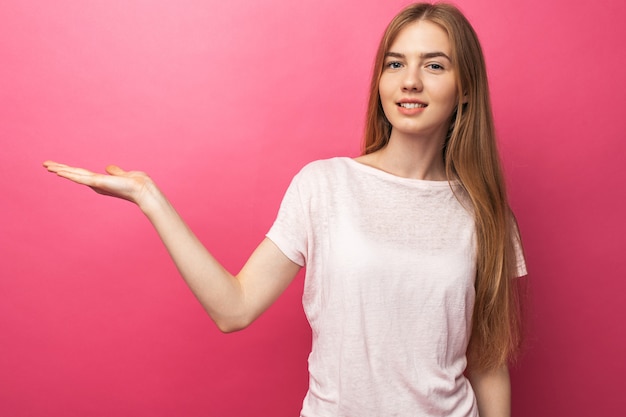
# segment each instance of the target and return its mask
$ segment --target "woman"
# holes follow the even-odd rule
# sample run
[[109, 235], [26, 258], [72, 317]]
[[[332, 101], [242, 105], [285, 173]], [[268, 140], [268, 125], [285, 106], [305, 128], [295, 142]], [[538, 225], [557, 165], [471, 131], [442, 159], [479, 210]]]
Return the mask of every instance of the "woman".
[[506, 416], [510, 414], [510, 388], [507, 363], [519, 344], [518, 317], [513, 278], [526, 274], [516, 229], [507, 201], [496, 148], [484, 61], [478, 40], [468, 21], [451, 5], [413, 4], [396, 16], [386, 30], [377, 53], [371, 87], [363, 155], [355, 159], [337, 158], [310, 163], [294, 178], [284, 198], [276, 222], [238, 274], [232, 276], [204, 248], [147, 174], [108, 166], [106, 176], [48, 161], [47, 170], [108, 195], [126, 199], [138, 205], [155, 227], [185, 280], [220, 330], [228, 332], [245, 328], [273, 303], [303, 266], [307, 266], [303, 303], [313, 331], [313, 346], [309, 360], [310, 382], [301, 415], [306, 416]]

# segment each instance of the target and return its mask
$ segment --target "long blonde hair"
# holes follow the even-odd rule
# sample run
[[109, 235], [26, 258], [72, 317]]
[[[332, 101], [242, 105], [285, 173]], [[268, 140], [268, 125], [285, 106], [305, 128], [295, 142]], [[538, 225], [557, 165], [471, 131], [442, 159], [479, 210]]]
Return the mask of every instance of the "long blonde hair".
[[505, 364], [517, 354], [521, 338], [520, 313], [516, 282], [511, 279], [515, 274], [515, 244], [517, 229], [507, 198], [496, 142], [485, 62], [478, 38], [470, 23], [456, 7], [448, 4], [417, 3], [407, 7], [390, 22], [381, 40], [376, 56], [374, 70], [371, 82], [364, 142], [364, 155], [384, 148], [390, 139], [391, 126], [382, 109], [379, 92], [379, 83], [386, 53], [399, 33], [406, 25], [419, 20], [426, 20], [441, 26], [448, 34], [452, 51], [451, 59], [456, 70], [458, 102], [444, 146], [443, 153], [448, 180], [458, 180], [470, 198], [475, 219], [477, 242], [477, 270], [475, 282], [476, 295], [472, 323], [472, 332], [468, 349], [469, 366], [474, 370], [489, 369]]

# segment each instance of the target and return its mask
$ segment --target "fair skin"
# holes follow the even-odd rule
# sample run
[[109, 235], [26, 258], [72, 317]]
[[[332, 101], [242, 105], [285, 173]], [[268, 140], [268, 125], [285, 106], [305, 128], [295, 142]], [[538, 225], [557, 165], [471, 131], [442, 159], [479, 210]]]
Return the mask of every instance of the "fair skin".
[[506, 365], [489, 371], [477, 372], [468, 371], [467, 376], [475, 393], [480, 417], [510, 417], [511, 413], [511, 391], [509, 371]]
[[379, 151], [357, 158], [358, 161], [402, 177], [429, 180], [446, 180], [442, 151], [451, 116], [458, 101], [454, 67], [450, 59], [451, 51], [447, 33], [437, 25], [427, 21], [419, 21], [408, 25], [399, 33], [387, 52], [379, 85], [380, 98], [384, 112], [392, 127], [389, 143]]
[[[75, 182], [92, 188], [98, 193], [127, 200], [137, 205], [154, 226], [185, 281], [218, 327], [225, 333], [245, 328], [266, 310], [286, 288], [300, 270], [300, 266], [290, 261], [267, 237], [262, 241], [237, 275], [231, 274], [211, 255], [193, 233], [149, 176], [141, 172], [123, 170], [116, 166], [108, 166], [106, 175], [50, 161], [43, 163], [49, 171]], [[379, 151], [359, 157], [357, 161], [401, 177], [440, 181], [447, 180], [441, 151], [452, 113], [458, 102], [456, 81], [447, 34], [438, 26], [430, 22], [422, 21], [407, 25], [399, 34], [387, 55], [379, 89], [383, 109], [393, 127], [388, 145]], [[467, 373], [476, 395], [481, 417], [505, 417], [510, 415], [510, 391], [508, 369], [504, 366], [492, 372]]]
[[210, 254], [185, 223], [153, 181], [145, 173], [134, 171], [127, 172], [116, 166], [107, 166], [107, 175], [103, 175], [79, 168], [72, 167], [47, 160], [44, 165], [49, 171], [80, 184], [89, 186], [99, 193], [127, 200], [137, 204], [152, 223], [185, 281], [221, 331], [228, 332], [236, 331], [246, 327], [266, 310], [286, 288], [300, 270], [300, 266], [291, 261], [267, 238], [260, 243], [238, 274], [232, 275]]
[[[451, 116], [458, 101], [455, 69], [450, 59], [451, 49], [447, 33], [439, 26], [427, 21], [418, 21], [408, 25], [400, 31], [387, 53], [379, 85], [380, 98], [384, 112], [392, 127], [389, 143], [381, 150], [359, 157], [357, 161], [402, 177], [426, 180], [447, 180], [442, 151]], [[495, 370], [480, 372], [468, 372], [468, 378], [475, 392], [481, 417], [510, 417], [510, 380], [507, 366]]]

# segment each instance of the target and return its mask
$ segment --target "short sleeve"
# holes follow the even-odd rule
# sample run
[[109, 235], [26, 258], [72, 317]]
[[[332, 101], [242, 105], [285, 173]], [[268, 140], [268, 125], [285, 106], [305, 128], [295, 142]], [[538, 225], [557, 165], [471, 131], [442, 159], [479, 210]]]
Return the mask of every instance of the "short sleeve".
[[292, 261], [301, 266], [306, 265], [308, 235], [307, 230], [308, 219], [305, 213], [303, 201], [302, 178], [302, 172], [294, 177], [285, 194], [282, 201], [275, 221], [266, 236]]

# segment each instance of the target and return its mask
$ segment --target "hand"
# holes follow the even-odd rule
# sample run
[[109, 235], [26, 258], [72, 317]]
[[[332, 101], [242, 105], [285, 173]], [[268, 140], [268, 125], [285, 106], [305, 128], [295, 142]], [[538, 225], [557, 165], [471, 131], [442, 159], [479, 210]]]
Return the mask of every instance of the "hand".
[[51, 161], [46, 161], [43, 165], [50, 172], [55, 173], [59, 176], [80, 184], [88, 186], [98, 193], [104, 195], [110, 196], [127, 200], [141, 206], [143, 201], [153, 192], [156, 191], [156, 186], [149, 176], [143, 172], [135, 171], [124, 171], [119, 167], [114, 165], [110, 165], [105, 168], [108, 175], [95, 173], [85, 169], [70, 166]]

